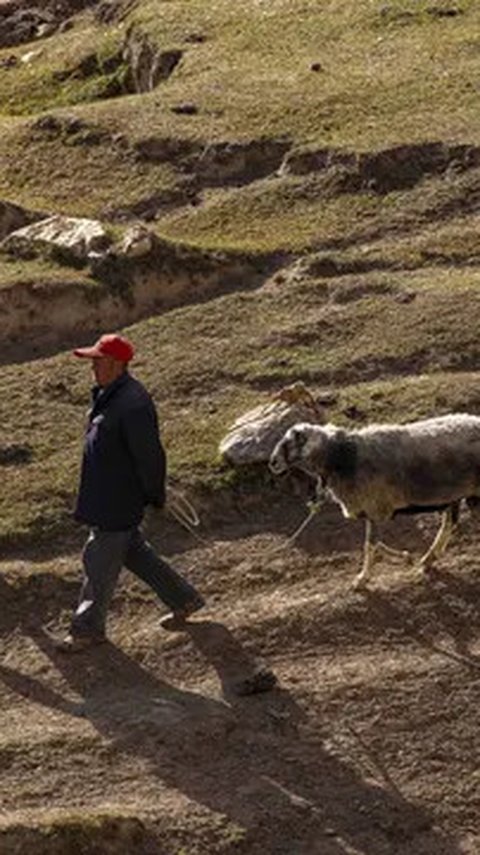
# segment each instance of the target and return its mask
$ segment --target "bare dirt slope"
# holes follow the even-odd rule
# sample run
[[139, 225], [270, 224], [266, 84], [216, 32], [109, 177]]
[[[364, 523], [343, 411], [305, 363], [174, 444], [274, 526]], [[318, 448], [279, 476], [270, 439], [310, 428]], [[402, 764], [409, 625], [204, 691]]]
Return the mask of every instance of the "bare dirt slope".
[[[380, 563], [372, 593], [358, 595], [349, 588], [360, 558], [361, 527], [341, 520], [336, 510], [326, 510], [294, 547], [277, 550], [303, 513], [300, 504], [212, 528], [203, 544], [170, 528], [162, 543], [176, 565], [183, 567], [209, 597], [209, 607], [184, 634], [166, 634], [157, 628], [159, 612], [152, 596], [126, 577], [116, 598], [110, 626], [111, 643], [90, 655], [68, 658], [55, 651], [50, 636], [64, 626], [77, 588], [77, 555], [41, 557], [34, 563], [12, 559], [1, 566], [2, 623], [0, 679], [1, 761], [0, 853], [162, 853], [172, 855], [227, 853], [305, 855], [388, 855], [456, 855], [480, 852], [478, 753], [480, 650], [474, 521], [466, 518], [449, 554], [429, 582], [419, 582], [410, 568]], [[432, 534], [433, 520], [425, 518], [423, 526], [411, 522], [388, 527], [388, 538], [418, 551]], [[272, 691], [244, 696], [245, 679], [263, 667], [272, 667], [279, 681]]]

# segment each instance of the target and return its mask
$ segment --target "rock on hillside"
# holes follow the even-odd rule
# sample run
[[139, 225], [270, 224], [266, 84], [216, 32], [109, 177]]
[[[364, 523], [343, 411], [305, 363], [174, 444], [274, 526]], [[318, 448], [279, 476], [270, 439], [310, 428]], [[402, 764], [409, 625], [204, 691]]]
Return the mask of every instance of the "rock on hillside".
[[175, 245], [159, 238], [154, 232], [138, 225], [128, 229], [117, 243], [113, 244], [99, 221], [77, 218], [53, 216], [12, 232], [5, 238], [0, 247], [6, 257], [24, 262], [44, 261], [48, 271], [40, 275], [36, 269], [30, 274], [27, 265], [22, 279], [0, 289], [0, 324], [1, 354], [5, 357], [22, 340], [22, 357], [27, 356], [29, 349], [25, 342], [32, 342], [31, 354], [63, 344], [73, 336], [89, 336], [106, 327], [119, 327], [186, 302], [194, 302], [244, 286], [251, 287], [261, 282], [274, 262], [269, 258], [207, 251]]
[[235, 466], [263, 463], [268, 460], [275, 445], [281, 438], [287, 429], [299, 422], [307, 422], [323, 423], [325, 419], [325, 410], [315, 399], [303, 383], [299, 382], [283, 389], [275, 395], [273, 400], [252, 410], [237, 418], [220, 444], [219, 452], [226, 461]]
[[11, 232], [3, 242], [1, 248], [5, 251], [18, 257], [28, 258], [36, 254], [39, 249], [51, 249], [60, 251], [75, 259], [85, 261], [91, 253], [99, 253], [107, 249], [110, 240], [101, 224], [97, 221], [81, 218], [67, 217], [56, 215]]
[[[97, 5], [106, 6], [102, 3], [98, 4], [98, 0], [45, 0], [40, 4], [25, 2], [21, 0], [0, 0], [0, 47], [11, 47], [40, 38], [51, 36], [59, 28], [66, 25], [71, 16], [85, 9]], [[105, 5], [110, 9], [116, 8], [120, 4], [111, 2]]]

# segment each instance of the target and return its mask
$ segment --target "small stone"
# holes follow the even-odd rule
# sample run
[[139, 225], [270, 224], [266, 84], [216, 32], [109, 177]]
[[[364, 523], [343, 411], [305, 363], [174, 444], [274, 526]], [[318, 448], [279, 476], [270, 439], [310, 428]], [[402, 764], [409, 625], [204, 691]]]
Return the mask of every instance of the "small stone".
[[206, 36], [200, 33], [192, 33], [188, 35], [187, 35], [185, 39], [186, 42], [193, 43], [199, 43], [197, 44], [204, 43], [206, 40]]
[[198, 114], [198, 109], [196, 105], [191, 103], [185, 103], [181, 104], [175, 105], [170, 108], [173, 113], [184, 115], [194, 115]]
[[320, 62], [315, 62], [310, 65], [310, 70], [314, 72], [318, 72], [323, 70], [323, 68]]
[[50, 114], [41, 117], [32, 124], [33, 129], [42, 131], [51, 132], [59, 132], [62, 128], [62, 124], [60, 120], [56, 117]]
[[44, 23], [40, 24], [37, 28], [36, 37], [39, 38], [46, 38], [54, 34], [57, 28], [56, 24], [52, 22], [47, 22], [49, 23]]
[[437, 18], [455, 17], [461, 14], [462, 10], [456, 7], [441, 8], [433, 7], [429, 7], [426, 11], [428, 15]]
[[416, 293], [411, 290], [405, 290], [407, 291], [402, 291], [397, 294], [394, 298], [396, 302], [403, 304], [408, 304], [412, 302], [416, 299]]
[[277, 679], [274, 673], [270, 669], [266, 668], [256, 671], [251, 675], [234, 682], [231, 688], [234, 693], [239, 696], [244, 696], [266, 692], [272, 690], [277, 683]]
[[334, 837], [337, 835], [337, 830], [334, 828], [330, 826], [325, 826], [324, 831], [325, 836]]
[[70, 18], [65, 20], [59, 25], [58, 32], [62, 33], [66, 32], [74, 27], [75, 23], [73, 19]]
[[14, 55], [10, 55], [10, 56], [0, 59], [0, 68], [10, 68], [15, 66], [18, 65], [18, 58]]
[[365, 419], [365, 413], [355, 405], [347, 406], [343, 411], [344, 415], [351, 419], [355, 421], [361, 421]]

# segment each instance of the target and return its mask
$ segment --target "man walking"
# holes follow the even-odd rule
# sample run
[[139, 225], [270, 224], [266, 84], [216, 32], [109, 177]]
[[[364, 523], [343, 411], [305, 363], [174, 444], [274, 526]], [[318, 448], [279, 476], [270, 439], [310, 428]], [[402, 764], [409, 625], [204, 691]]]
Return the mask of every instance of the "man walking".
[[172, 612], [159, 622], [167, 629], [180, 629], [190, 614], [204, 606], [204, 601], [194, 588], [163, 560], [158, 557], [139, 529], [145, 508], [148, 504], [161, 508], [165, 502], [166, 459], [159, 436], [157, 415], [152, 399], [140, 382], [129, 374], [128, 365], [134, 354], [134, 347], [129, 340], [117, 334], [105, 334], [91, 347], [75, 349], [74, 355], [91, 361], [96, 384], [92, 391], [93, 404], [88, 417], [79, 491], [75, 514], [76, 520], [90, 525], [90, 533], [83, 552], [84, 578], [78, 606], [72, 620], [70, 632], [59, 646], [65, 652], [75, 652], [87, 649], [106, 640], [105, 627], [107, 610], [121, 569], [125, 566], [153, 589]]

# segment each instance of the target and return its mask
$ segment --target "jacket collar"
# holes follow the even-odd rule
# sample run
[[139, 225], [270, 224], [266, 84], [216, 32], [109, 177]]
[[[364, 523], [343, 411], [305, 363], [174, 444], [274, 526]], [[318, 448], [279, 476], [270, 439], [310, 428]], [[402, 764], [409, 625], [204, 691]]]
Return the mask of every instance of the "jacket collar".
[[130, 376], [127, 370], [110, 384], [104, 387], [96, 386], [92, 387], [92, 399], [93, 401], [92, 414], [103, 408], [107, 401], [111, 399], [119, 389], [123, 387], [129, 380]]

